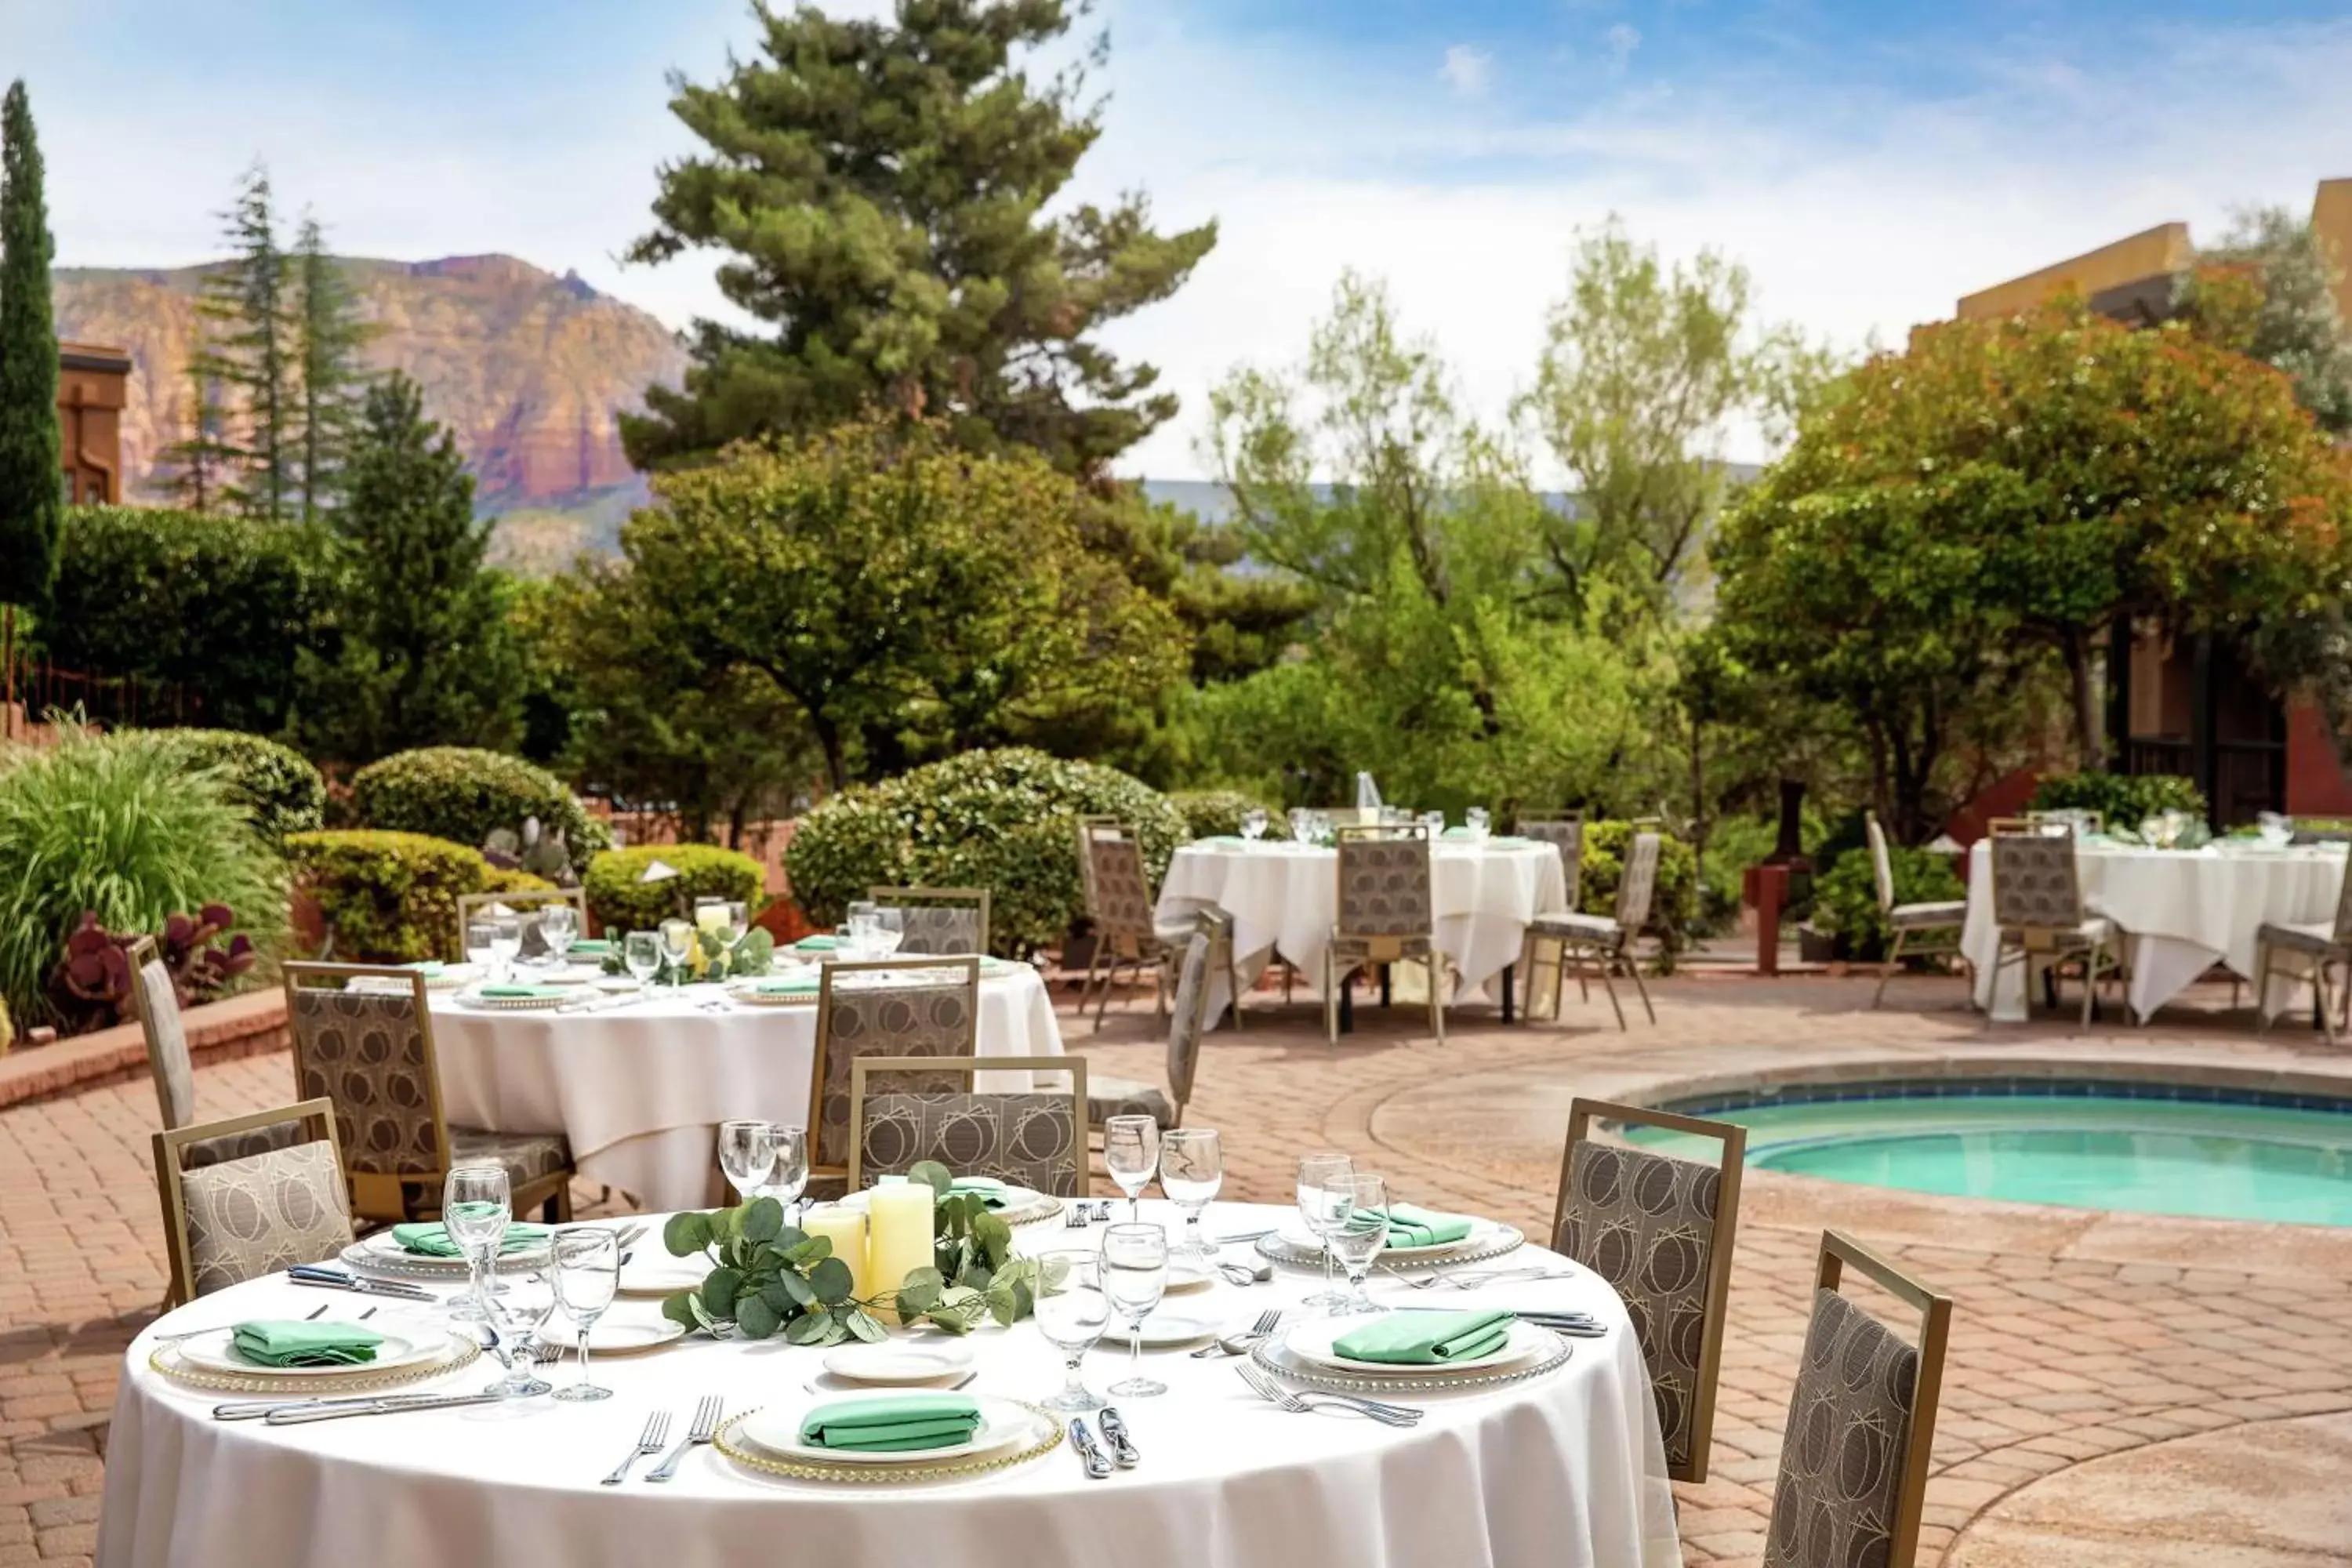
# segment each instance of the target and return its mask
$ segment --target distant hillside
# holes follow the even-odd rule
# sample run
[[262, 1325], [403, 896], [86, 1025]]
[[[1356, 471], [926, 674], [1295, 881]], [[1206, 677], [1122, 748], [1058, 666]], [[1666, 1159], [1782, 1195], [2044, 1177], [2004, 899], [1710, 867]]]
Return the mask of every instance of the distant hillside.
[[[599, 293], [573, 275], [558, 277], [511, 257], [492, 255], [409, 263], [356, 258], [345, 262], [363, 314], [383, 330], [364, 353], [372, 367], [404, 370], [423, 386], [427, 414], [451, 427], [476, 479], [484, 514], [528, 513], [499, 539], [499, 552], [535, 569], [558, 567], [579, 547], [611, 549], [618, 520], [646, 493], [621, 451], [615, 416], [637, 406], [649, 382], [677, 383], [686, 359], [671, 332], [651, 314]], [[135, 358], [122, 443], [131, 500], [164, 500], [162, 454], [184, 435], [190, 414], [184, 374], [202, 267], [168, 269], [58, 268], [53, 276], [58, 329], [63, 338], [123, 347]]]

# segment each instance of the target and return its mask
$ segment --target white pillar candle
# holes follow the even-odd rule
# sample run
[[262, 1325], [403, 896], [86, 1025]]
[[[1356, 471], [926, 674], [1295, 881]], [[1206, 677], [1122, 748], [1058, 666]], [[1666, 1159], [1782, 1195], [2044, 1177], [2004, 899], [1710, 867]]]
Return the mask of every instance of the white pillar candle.
[[809, 1236], [825, 1237], [832, 1245], [832, 1255], [845, 1262], [852, 1272], [854, 1297], [862, 1300], [868, 1294], [868, 1277], [866, 1215], [858, 1210], [837, 1205], [824, 1205], [813, 1208], [803, 1217], [802, 1229]]
[[697, 905], [695, 911], [696, 923], [698, 930], [705, 931], [724, 931], [729, 922], [730, 913], [728, 907], [722, 903]]
[[[887, 1298], [893, 1297], [909, 1271], [934, 1265], [934, 1193], [928, 1184], [909, 1182], [876, 1187], [868, 1193], [867, 1282], [871, 1290]], [[897, 1322], [896, 1312], [886, 1309], [882, 1314], [886, 1321]]]

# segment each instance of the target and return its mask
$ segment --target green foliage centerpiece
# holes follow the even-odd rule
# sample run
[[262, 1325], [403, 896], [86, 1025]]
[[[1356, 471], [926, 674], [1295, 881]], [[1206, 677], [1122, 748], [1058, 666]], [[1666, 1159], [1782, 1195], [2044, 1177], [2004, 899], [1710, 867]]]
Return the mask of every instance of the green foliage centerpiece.
[[961, 1335], [988, 1319], [1006, 1326], [1031, 1314], [1041, 1271], [1038, 1260], [1012, 1257], [1012, 1226], [987, 1209], [982, 1194], [952, 1192], [952, 1175], [944, 1166], [925, 1161], [909, 1170], [908, 1181], [929, 1185], [935, 1194], [934, 1267], [910, 1271], [895, 1293], [856, 1300], [850, 1266], [832, 1254], [832, 1242], [786, 1225], [782, 1205], [761, 1196], [738, 1207], [673, 1215], [664, 1229], [664, 1243], [674, 1256], [708, 1255], [715, 1267], [699, 1287], [665, 1299], [663, 1314], [690, 1330], [763, 1341], [781, 1333], [790, 1343], [831, 1346], [851, 1339], [879, 1342], [888, 1331], [874, 1310], [887, 1303], [904, 1324], [926, 1323]]

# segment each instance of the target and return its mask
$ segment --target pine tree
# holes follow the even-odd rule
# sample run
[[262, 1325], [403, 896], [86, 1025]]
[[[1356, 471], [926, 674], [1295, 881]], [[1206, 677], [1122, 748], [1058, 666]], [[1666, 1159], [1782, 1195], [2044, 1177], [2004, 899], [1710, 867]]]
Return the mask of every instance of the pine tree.
[[7, 605], [7, 637], [13, 644], [14, 607], [46, 604], [55, 574], [62, 504], [62, 459], [58, 412], [58, 359], [52, 314], [49, 270], [54, 248], [46, 214], [43, 164], [25, 84], [18, 79], [0, 104], [0, 601]]
[[286, 257], [278, 245], [268, 170], [257, 163], [245, 176], [232, 207], [222, 216], [233, 258], [205, 275], [197, 309], [200, 318], [215, 327], [192, 362], [191, 373], [236, 392], [240, 440], [226, 443], [231, 457], [220, 497], [250, 517], [273, 522], [284, 519], [290, 488], [289, 326]]
[[1123, 365], [1091, 336], [1105, 324], [1171, 295], [1216, 241], [1213, 223], [1169, 237], [1154, 231], [1142, 196], [1043, 216], [1102, 130], [1076, 70], [1033, 83], [1014, 55], [1058, 41], [1073, 22], [1066, 0], [900, 0], [895, 22], [837, 20], [805, 4], [786, 14], [758, 5], [763, 57], [737, 61], [714, 87], [674, 79], [673, 110], [709, 149], [660, 170], [655, 228], [630, 249], [629, 260], [658, 263], [694, 247], [727, 252], [717, 280], [731, 302], [772, 329], [767, 336], [699, 321], [684, 389], [649, 388], [646, 416], [623, 418], [624, 445], [640, 468], [690, 463], [744, 436], [824, 428], [875, 403], [946, 421], [967, 447], [1027, 443], [1066, 471], [1091, 474], [1176, 412], [1151, 365]]
[[185, 436], [164, 451], [173, 471], [169, 487], [175, 500], [184, 509], [201, 514], [208, 512], [220, 493], [227, 472], [239, 457], [239, 449], [228, 439], [216, 371], [213, 369], [199, 321], [199, 333], [185, 369], [188, 384], [189, 410]]
[[346, 458], [364, 388], [365, 373], [358, 359], [359, 350], [375, 331], [359, 317], [356, 297], [340, 262], [327, 253], [319, 223], [306, 213], [296, 241], [294, 268], [299, 292], [294, 325], [295, 356], [299, 377], [299, 452], [296, 459], [303, 520], [311, 522], [331, 507], [341, 493]]

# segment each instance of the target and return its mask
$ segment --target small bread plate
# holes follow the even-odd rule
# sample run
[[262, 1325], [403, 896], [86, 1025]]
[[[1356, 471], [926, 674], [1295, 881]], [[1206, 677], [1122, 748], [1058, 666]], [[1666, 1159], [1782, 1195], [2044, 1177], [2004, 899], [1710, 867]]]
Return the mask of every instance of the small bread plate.
[[844, 1344], [826, 1352], [823, 1363], [826, 1372], [847, 1382], [885, 1385], [917, 1386], [963, 1374], [974, 1364], [972, 1347], [959, 1340], [938, 1337]]

